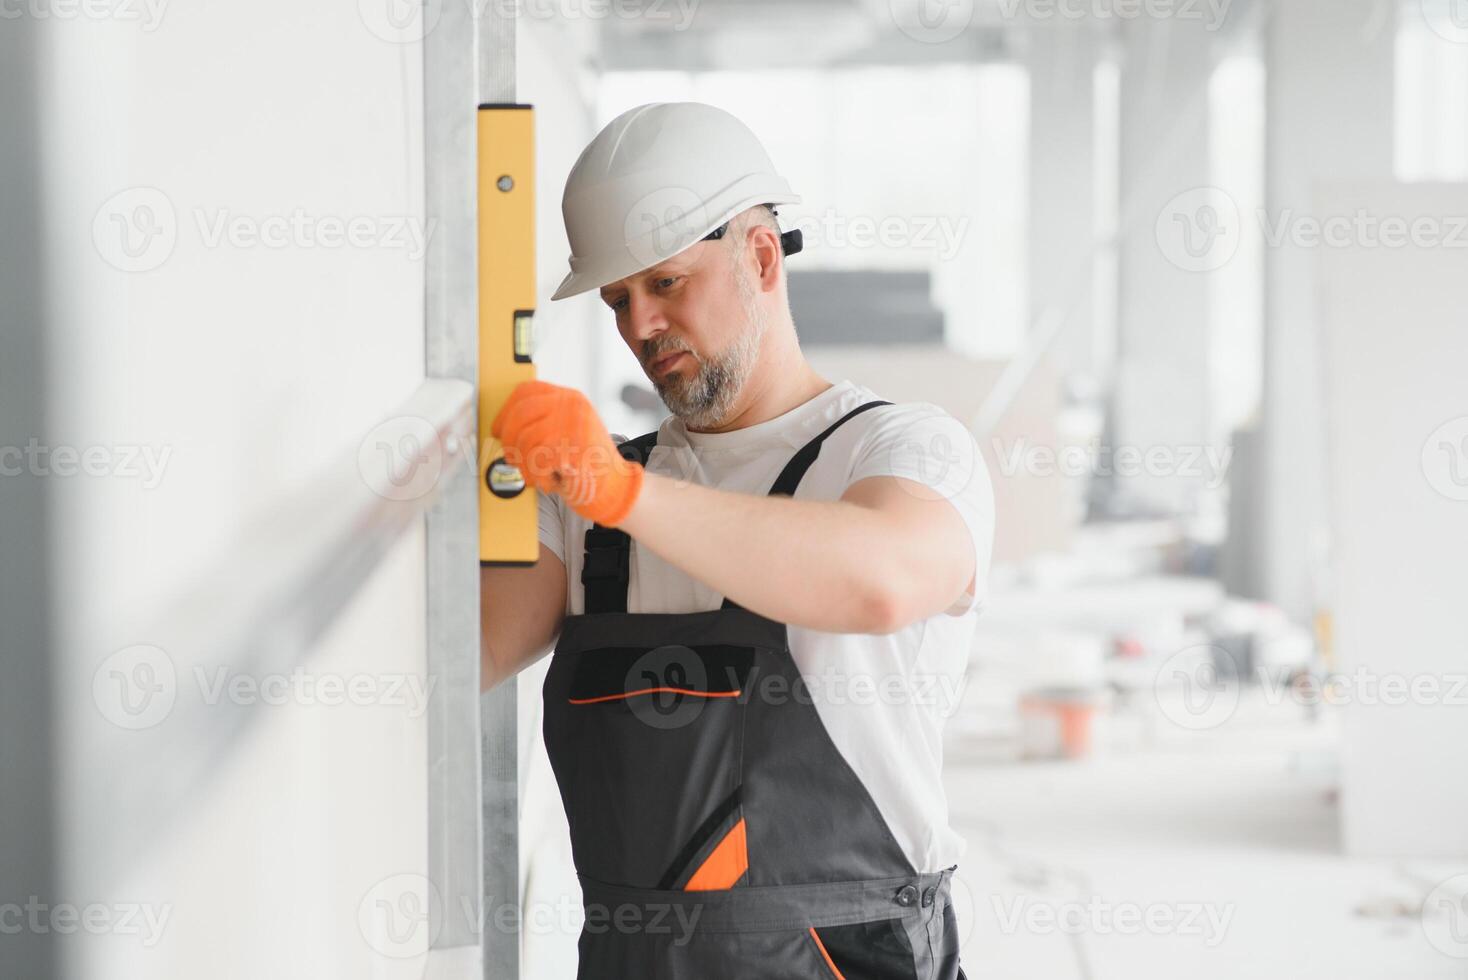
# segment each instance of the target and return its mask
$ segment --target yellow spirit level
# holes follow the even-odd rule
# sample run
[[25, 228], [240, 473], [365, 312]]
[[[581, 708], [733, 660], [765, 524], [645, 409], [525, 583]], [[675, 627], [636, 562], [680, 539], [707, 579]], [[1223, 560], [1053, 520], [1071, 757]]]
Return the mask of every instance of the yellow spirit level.
[[534, 118], [530, 104], [482, 104], [477, 112], [478, 192], [479, 397], [478, 401], [480, 549], [481, 565], [531, 565], [539, 558], [537, 492], [527, 485], [519, 471], [505, 462], [499, 442], [490, 433], [491, 424], [515, 386], [536, 376], [532, 358], [532, 330], [535, 301]]

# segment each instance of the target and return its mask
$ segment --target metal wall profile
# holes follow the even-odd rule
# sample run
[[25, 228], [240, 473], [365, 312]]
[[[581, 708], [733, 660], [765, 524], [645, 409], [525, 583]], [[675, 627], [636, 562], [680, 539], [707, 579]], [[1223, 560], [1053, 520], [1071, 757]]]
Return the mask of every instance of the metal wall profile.
[[[519, 933], [496, 925], [507, 921], [503, 906], [519, 906], [517, 733], [515, 685], [510, 682], [480, 696], [479, 541], [479, 493], [477, 473], [466, 469], [446, 484], [428, 519], [428, 669], [440, 682], [429, 724], [429, 876], [440, 897], [443, 920], [435, 925], [426, 975], [436, 979], [478, 977], [514, 980], [519, 976]], [[437, 225], [427, 253], [426, 373], [433, 377], [458, 379], [478, 386], [479, 343], [477, 107], [482, 103], [514, 101], [515, 17], [500, 15], [497, 5], [445, 4], [423, 43], [427, 214]]]

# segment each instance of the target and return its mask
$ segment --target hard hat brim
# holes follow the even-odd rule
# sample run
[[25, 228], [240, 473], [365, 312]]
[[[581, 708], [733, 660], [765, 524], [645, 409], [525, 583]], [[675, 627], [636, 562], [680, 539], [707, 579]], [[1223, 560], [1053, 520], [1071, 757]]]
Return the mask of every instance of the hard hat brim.
[[802, 203], [802, 197], [792, 192], [780, 194], [760, 194], [757, 200], [743, 200], [728, 208], [690, 238], [686, 245], [671, 251], [650, 263], [639, 258], [637, 252], [630, 247], [619, 251], [614, 256], [604, 257], [602, 261], [586, 269], [574, 269], [566, 275], [551, 297], [551, 301], [558, 301], [596, 289], [651, 268], [683, 252], [702, 241], [704, 236], [748, 208], [761, 204], [781, 205]]

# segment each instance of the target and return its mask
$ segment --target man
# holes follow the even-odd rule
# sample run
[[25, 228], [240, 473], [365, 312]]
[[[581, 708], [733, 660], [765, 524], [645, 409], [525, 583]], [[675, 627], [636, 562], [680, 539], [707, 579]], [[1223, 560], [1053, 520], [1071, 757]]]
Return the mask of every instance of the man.
[[780, 233], [774, 206], [799, 202], [752, 133], [734, 116], [704, 104], [643, 105], [614, 119], [577, 159], [562, 199], [573, 268], [553, 299], [596, 289], [672, 415], [654, 433], [616, 445], [581, 393], [538, 381], [517, 386], [491, 428], [540, 497], [540, 560], [533, 569], [483, 569], [485, 686], [509, 676], [555, 645], [544, 689], [546, 745], [566, 809], [588, 920], [579, 942], [579, 978], [942, 978], [961, 976], [948, 882], [963, 845], [949, 826], [940, 776], [942, 722], [957, 693], [983, 594], [993, 523], [991, 487], [971, 435], [933, 404], [889, 405], [859, 385], [822, 379], [802, 357], [788, 305], [784, 258], [800, 249], [799, 231]]

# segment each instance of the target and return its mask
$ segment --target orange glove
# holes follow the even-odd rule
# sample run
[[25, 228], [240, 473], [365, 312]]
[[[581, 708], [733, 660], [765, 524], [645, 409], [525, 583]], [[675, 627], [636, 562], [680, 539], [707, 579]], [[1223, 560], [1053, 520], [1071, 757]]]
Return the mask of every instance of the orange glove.
[[503, 444], [506, 462], [520, 470], [528, 484], [541, 491], [560, 493], [573, 511], [606, 527], [614, 527], [626, 518], [640, 492], [644, 473], [641, 466], [622, 457], [591, 403], [580, 391], [536, 380], [518, 384], [490, 426], [493, 436]]

